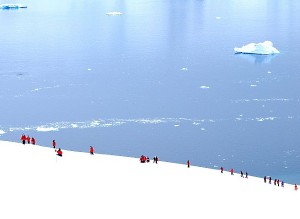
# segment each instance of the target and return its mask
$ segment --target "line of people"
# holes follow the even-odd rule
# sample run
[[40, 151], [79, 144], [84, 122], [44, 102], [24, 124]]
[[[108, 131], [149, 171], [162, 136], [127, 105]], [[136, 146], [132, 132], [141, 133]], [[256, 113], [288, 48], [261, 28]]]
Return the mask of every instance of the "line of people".
[[[280, 186], [281, 184], [281, 187], [284, 187], [284, 182], [282, 179], [281, 183], [279, 179], [274, 179], [273, 184], [276, 186]], [[264, 183], [267, 183], [267, 180], [269, 184], [272, 184], [272, 177], [270, 176], [264, 176]], [[298, 189], [298, 188], [297, 184], [294, 184], [294, 190], [297, 191]]]
[[[147, 163], [145, 162], [149, 163], [150, 162], [150, 158], [148, 157], [149, 156], [141, 155], [139, 160], [140, 160], [141, 163]], [[159, 157], [155, 156], [153, 158], [153, 163], [157, 163], [156, 164], [158, 163], [158, 158]]]
[[36, 139], [33, 137], [29, 138], [31, 137], [28, 135], [27, 136], [24, 134], [22, 134], [21, 139], [20, 139], [25, 146], [26, 142], [29, 144], [31, 143], [31, 144], [35, 145], [36, 143]]
[[[34, 145], [36, 144], [36, 141], [34, 137], [31, 137], [30, 139], [29, 135], [22, 134], [21, 139], [20, 139], [25, 146], [27, 140], [27, 142], [29, 145], [30, 143]], [[63, 153], [60, 147], [57, 151], [56, 149], [56, 145], [57, 145], [55, 140], [53, 140], [52, 143], [52, 147], [55, 149], [56, 155], [62, 157]], [[150, 158], [148, 156], [142, 155], [141, 154], [140, 161], [142, 163], [148, 163], [150, 162]], [[272, 180], [271, 176], [264, 176], [264, 183], [266, 183], [268, 178], [269, 184], [272, 184]], [[243, 171], [240, 171], [240, 176], [243, 178], [248, 178], [248, 172], [245, 172], [245, 177]], [[94, 147], [90, 145], [89, 152], [92, 155], [94, 155]], [[279, 179], [275, 179], [273, 183], [274, 183], [275, 187], [276, 185], [278, 186], [280, 185], [280, 181]], [[153, 159], [153, 163], [158, 163], [158, 158], [156, 155]], [[230, 174], [233, 175], [234, 175], [234, 170], [232, 167], [230, 170]], [[298, 189], [298, 188], [297, 184], [294, 184], [294, 190], [297, 191]], [[190, 168], [190, 160], [187, 160], [187, 167]], [[281, 183], [281, 187], [284, 187], [284, 182], [282, 179]], [[223, 173], [224, 169], [222, 166], [220, 169], [221, 173]]]
[[[34, 137], [30, 138], [29, 135], [22, 134], [20, 139], [25, 146], [26, 142], [29, 144], [31, 143], [31, 144], [35, 145], [36, 143], [36, 141]], [[60, 149], [62, 148], [58, 148], [58, 150], [56, 150], [56, 147], [57, 145], [55, 140], [53, 140], [52, 143], [52, 147], [55, 149], [56, 155], [62, 157], [63, 153], [64, 152]], [[90, 146], [89, 151], [90, 154], [93, 155], [94, 155], [94, 147], [92, 146]]]

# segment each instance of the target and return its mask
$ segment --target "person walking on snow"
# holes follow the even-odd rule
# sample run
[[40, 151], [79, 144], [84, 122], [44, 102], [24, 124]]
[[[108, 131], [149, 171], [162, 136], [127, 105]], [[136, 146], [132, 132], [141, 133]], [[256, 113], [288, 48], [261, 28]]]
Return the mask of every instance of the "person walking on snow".
[[91, 155], [94, 155], [94, 149], [91, 145], [90, 148], [90, 150], [89, 151]]
[[190, 166], [190, 161], [188, 159], [187, 164], [188, 169]]
[[234, 171], [232, 167], [230, 170], [231, 175], [234, 175]]
[[24, 143], [24, 146], [27, 139], [25, 135], [26, 134], [22, 134], [21, 139], [23, 145]]
[[59, 148], [57, 151], [57, 155], [61, 157], [62, 157], [63, 153], [61, 149]]
[[34, 137], [32, 137], [31, 140], [31, 144], [35, 145], [36, 143], [36, 141]]
[[56, 141], [54, 140], [53, 139], [52, 144], [52, 145], [55, 150], [56, 146]]
[[31, 137], [30, 139], [29, 134], [26, 139], [28, 144], [30, 144]]
[[223, 167], [220, 168], [221, 172], [222, 174], [224, 170], [224, 168]]
[[296, 183], [294, 186], [294, 190], [297, 191], [298, 189], [298, 187]]
[[243, 173], [241, 170], [241, 177], [244, 178]]

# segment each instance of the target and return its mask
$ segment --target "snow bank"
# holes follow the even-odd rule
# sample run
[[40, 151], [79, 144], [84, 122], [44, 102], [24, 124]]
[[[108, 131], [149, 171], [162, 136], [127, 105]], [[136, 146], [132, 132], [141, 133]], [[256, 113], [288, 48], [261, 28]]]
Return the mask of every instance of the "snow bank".
[[[91, 155], [87, 153], [63, 150], [63, 157], [56, 156], [53, 149], [40, 146], [0, 141], [0, 164], [1, 168], [0, 195], [1, 208], [0, 218], [29, 218], [33, 219], [48, 218], [64, 219], [69, 218], [103, 218], [107, 219], [114, 218], [146, 219], [151, 218], [192, 218], [229, 218], [233, 219], [246, 218], [297, 218], [300, 200], [300, 191], [294, 191], [293, 186], [286, 184], [284, 188], [264, 183], [263, 179], [250, 176], [247, 180], [238, 174], [232, 175], [226, 171], [222, 174], [217, 170], [202, 168], [193, 166], [193, 160], [189, 169], [184, 165], [159, 161], [157, 165], [153, 162], [141, 164], [138, 158], [123, 157], [99, 154]], [[97, 154], [97, 146], [94, 150]]]
[[279, 52], [274, 46], [273, 48], [273, 43], [270, 41], [266, 41], [262, 43], [252, 43], [245, 45], [240, 48], [234, 48], [235, 53], [253, 54], [266, 55], [278, 54]]

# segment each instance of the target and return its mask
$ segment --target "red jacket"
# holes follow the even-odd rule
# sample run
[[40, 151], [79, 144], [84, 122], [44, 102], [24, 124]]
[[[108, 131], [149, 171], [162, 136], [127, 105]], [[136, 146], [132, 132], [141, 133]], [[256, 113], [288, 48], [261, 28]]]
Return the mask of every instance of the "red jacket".
[[58, 155], [62, 156], [63, 152], [60, 150], [58, 150], [57, 153]]
[[21, 138], [22, 142], [24, 140], [27, 140], [27, 137], [24, 135], [22, 135]]
[[36, 142], [35, 139], [35, 138], [31, 138], [31, 142], [34, 146]]
[[94, 152], [94, 148], [92, 147], [90, 147], [90, 153], [93, 154]]

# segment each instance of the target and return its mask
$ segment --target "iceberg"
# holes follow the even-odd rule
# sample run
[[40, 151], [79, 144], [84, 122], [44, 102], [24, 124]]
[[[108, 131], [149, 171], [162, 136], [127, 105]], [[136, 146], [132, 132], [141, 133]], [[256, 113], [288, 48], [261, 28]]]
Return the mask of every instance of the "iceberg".
[[121, 14], [123, 13], [119, 12], [113, 11], [115, 12], [109, 12], [105, 14], [108, 15], [113, 16], [118, 15], [123, 15]]
[[16, 9], [23, 8], [27, 8], [27, 6], [26, 5], [16, 4], [0, 4], [0, 8], [3, 9]]
[[235, 47], [234, 49], [235, 53], [253, 54], [266, 55], [271, 55], [280, 53], [274, 46], [273, 48], [273, 43], [270, 41], [264, 41], [266, 42], [258, 43], [252, 43], [245, 45], [240, 48]]

